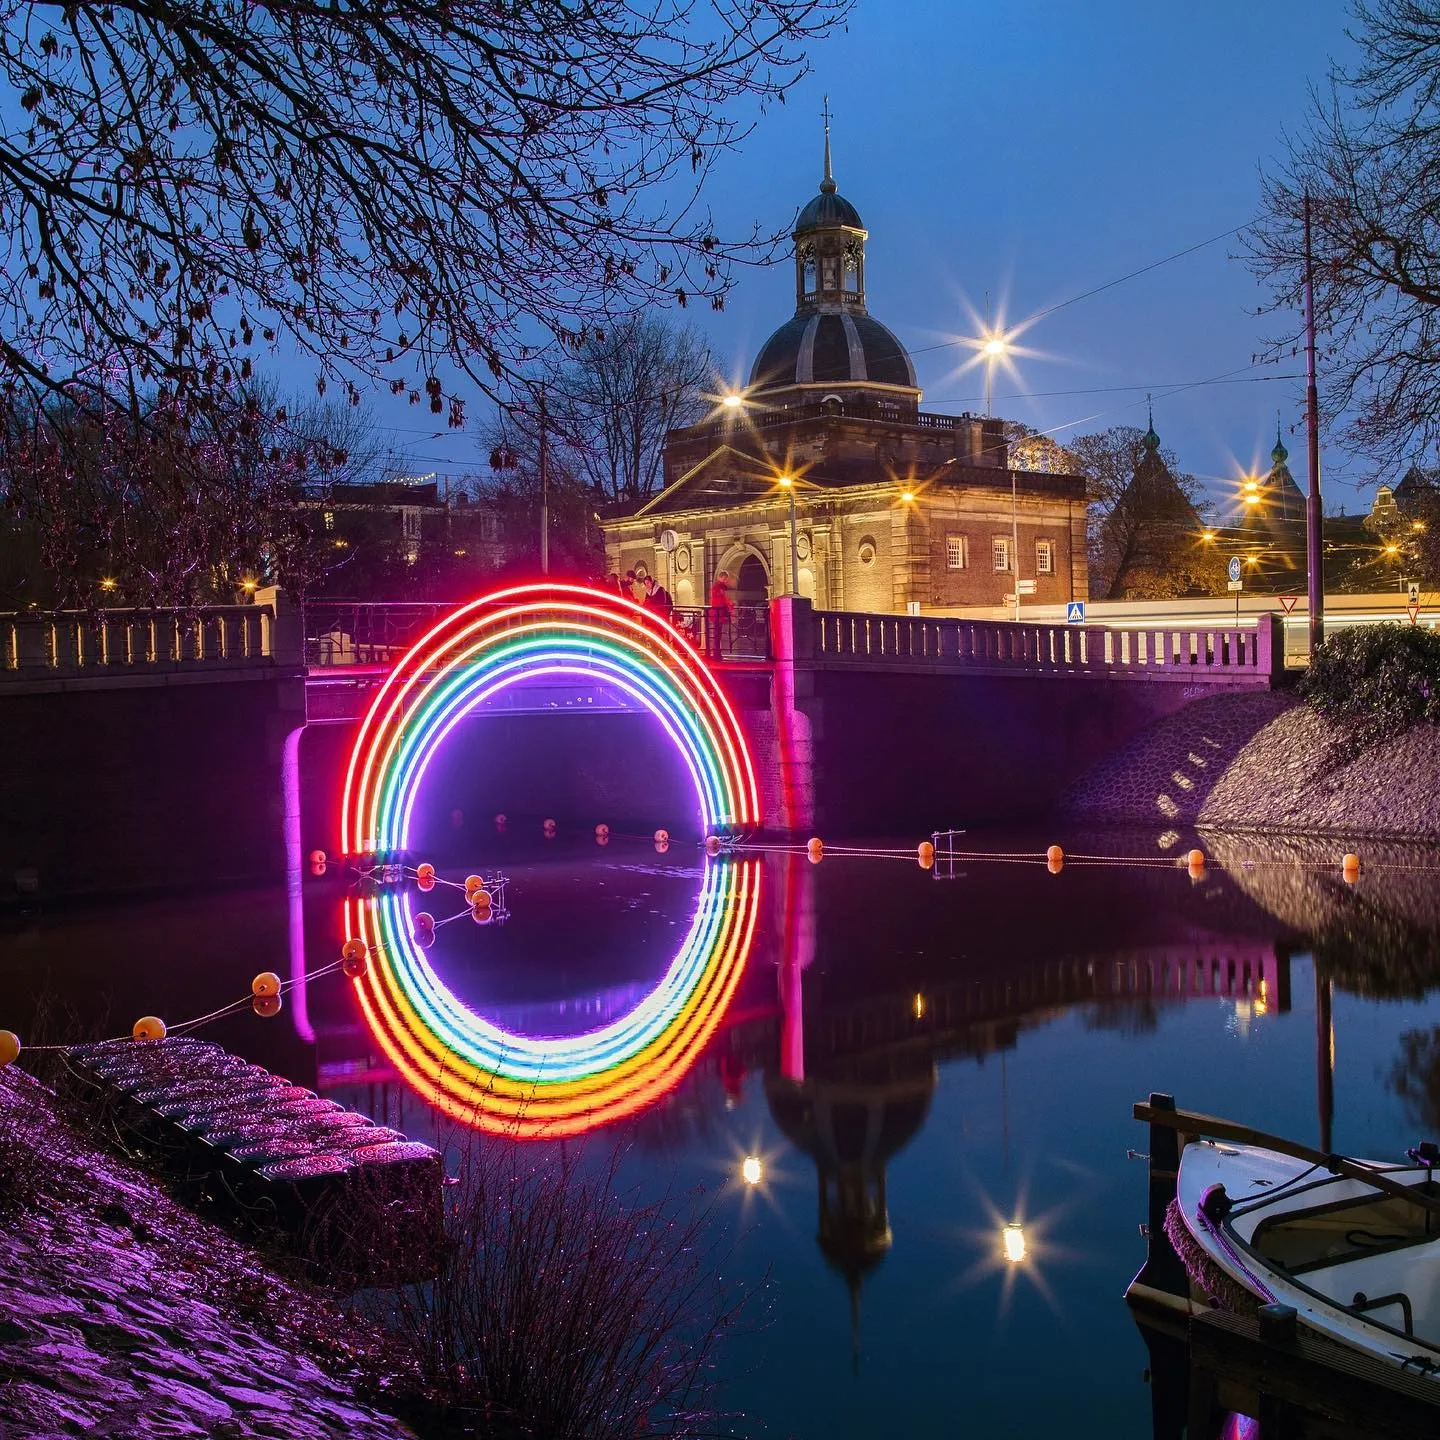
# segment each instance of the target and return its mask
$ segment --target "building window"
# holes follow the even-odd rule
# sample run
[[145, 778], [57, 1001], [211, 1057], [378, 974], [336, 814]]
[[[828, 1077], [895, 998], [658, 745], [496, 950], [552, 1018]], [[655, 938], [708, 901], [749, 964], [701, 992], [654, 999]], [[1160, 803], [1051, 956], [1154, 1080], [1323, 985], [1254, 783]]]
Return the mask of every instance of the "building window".
[[992, 540], [992, 547], [993, 567], [996, 572], [1007, 572], [1011, 569], [1010, 556], [1010, 538], [996, 535]]
[[953, 570], [962, 570], [968, 568], [968, 544], [966, 535], [953, 533], [946, 536], [946, 558], [947, 568]]
[[873, 565], [876, 557], [876, 544], [872, 537], [865, 537], [860, 541], [857, 552], [860, 565], [867, 567]]
[[404, 508], [402, 512], [402, 533], [407, 540], [420, 538], [421, 533], [421, 513], [418, 509]]
[[325, 510], [323, 513], [323, 525], [325, 532], [333, 531], [335, 523], [335, 515], [333, 510]]
[[1053, 543], [1049, 540], [1044, 539], [1036, 541], [1036, 575], [1048, 575], [1054, 573], [1054, 556]]

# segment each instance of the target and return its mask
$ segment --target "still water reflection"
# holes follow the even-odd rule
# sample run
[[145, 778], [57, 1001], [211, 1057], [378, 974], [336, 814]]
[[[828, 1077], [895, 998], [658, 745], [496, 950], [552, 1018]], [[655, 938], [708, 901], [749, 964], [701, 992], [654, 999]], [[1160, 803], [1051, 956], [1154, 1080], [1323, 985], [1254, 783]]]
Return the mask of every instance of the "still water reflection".
[[[1358, 1153], [1389, 1158], [1440, 1124], [1440, 893], [1428, 868], [1436, 856], [1381, 851], [1354, 888], [1330, 865], [1299, 871], [1295, 859], [1328, 859], [1330, 849], [1229, 842], [1198, 880], [1179, 869], [966, 863], [942, 879], [908, 861], [771, 855], [764, 860], [758, 930], [736, 993], [705, 1049], [657, 1103], [587, 1143], [628, 1143], [627, 1174], [642, 1191], [701, 1189], [730, 1236], [733, 1277], [763, 1286], [758, 1320], [728, 1345], [728, 1403], [775, 1436], [942, 1436], [965, 1432], [1148, 1436], [1147, 1352], [1119, 1296], [1143, 1256], [1144, 1165], [1126, 1157], [1147, 1140], [1129, 1107], [1151, 1090], [1172, 1091], [1181, 1104]], [[507, 923], [444, 925], [428, 959], [455, 994], [494, 1024], [525, 1034], [576, 1034], [622, 1016], [656, 985], [693, 921], [703, 872], [693, 849], [677, 845], [666, 855], [617, 838], [606, 848], [528, 849], [517, 839], [470, 863], [502, 867], [510, 879]], [[10, 921], [0, 940], [0, 1007], [24, 1019], [40, 993], [65, 1002], [52, 1027], [127, 1026], [137, 1014], [195, 1015], [244, 990], [255, 970], [328, 964], [341, 944], [344, 878], [307, 881], [293, 935], [286, 891], [236, 892]], [[339, 976], [325, 978], [275, 1020], [229, 1019], [213, 1033], [226, 1044], [422, 1136], [443, 1128], [385, 1060]], [[1157, 855], [1155, 836], [1046, 836], [967, 837], [975, 848], [1036, 851], [1057, 837], [1071, 849]]]

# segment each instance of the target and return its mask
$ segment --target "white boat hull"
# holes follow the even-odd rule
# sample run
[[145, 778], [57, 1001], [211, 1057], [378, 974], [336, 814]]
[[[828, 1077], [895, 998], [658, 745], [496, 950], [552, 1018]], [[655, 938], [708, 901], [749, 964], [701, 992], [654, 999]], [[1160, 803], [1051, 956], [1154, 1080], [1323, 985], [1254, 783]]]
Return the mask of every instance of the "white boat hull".
[[[1186, 1230], [1212, 1266], [1263, 1303], [1277, 1302], [1293, 1306], [1301, 1323], [1333, 1340], [1384, 1361], [1440, 1379], [1440, 1212], [1400, 1197], [1392, 1197], [1361, 1180], [1343, 1178], [1274, 1150], [1205, 1140], [1189, 1143], [1182, 1153], [1175, 1198]], [[1426, 1169], [1361, 1162], [1408, 1188], [1430, 1187], [1440, 1197], [1440, 1186]], [[1216, 1186], [1224, 1186], [1224, 1200], [1205, 1200]]]

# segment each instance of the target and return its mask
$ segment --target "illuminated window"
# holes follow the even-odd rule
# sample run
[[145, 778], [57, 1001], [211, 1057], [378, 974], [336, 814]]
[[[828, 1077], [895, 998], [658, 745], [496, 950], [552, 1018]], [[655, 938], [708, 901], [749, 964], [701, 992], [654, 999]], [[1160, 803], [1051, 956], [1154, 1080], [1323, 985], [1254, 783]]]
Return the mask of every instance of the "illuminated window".
[[335, 522], [335, 515], [333, 510], [327, 510], [323, 512], [323, 526], [326, 531], [333, 531]]
[[1010, 558], [1010, 541], [1008, 537], [996, 536], [992, 538], [992, 548], [993, 568], [995, 572], [1007, 572], [1011, 569]]
[[960, 570], [968, 568], [968, 547], [966, 535], [953, 533], [946, 536], [946, 552], [947, 568], [954, 570]]
[[1046, 575], [1054, 573], [1054, 554], [1053, 545], [1050, 540], [1036, 540], [1036, 573]]
[[406, 539], [418, 539], [421, 534], [421, 514], [419, 510], [407, 508], [402, 510], [402, 532]]

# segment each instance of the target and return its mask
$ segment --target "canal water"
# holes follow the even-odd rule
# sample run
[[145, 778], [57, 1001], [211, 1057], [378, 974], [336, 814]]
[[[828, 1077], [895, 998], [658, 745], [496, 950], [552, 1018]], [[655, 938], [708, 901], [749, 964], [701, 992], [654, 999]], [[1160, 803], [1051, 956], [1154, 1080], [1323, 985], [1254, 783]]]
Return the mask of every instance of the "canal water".
[[[1130, 1106], [1157, 1090], [1190, 1107], [1349, 1152], [1387, 1159], [1440, 1128], [1440, 887], [1435, 853], [1374, 848], [1356, 885], [1342, 881], [1336, 845], [1205, 839], [1212, 862], [1198, 875], [1179, 863], [1193, 836], [1078, 832], [1072, 827], [1038, 834], [960, 835], [954, 845], [976, 855], [922, 870], [908, 841], [889, 855], [767, 853], [759, 863], [758, 925], [736, 991], [703, 1053], [654, 1104], [574, 1144], [624, 1148], [622, 1175], [641, 1197], [667, 1193], [704, 1208], [731, 1283], [754, 1292], [747, 1319], [721, 1348], [725, 1406], [746, 1416], [745, 1432], [781, 1437], [947, 1436], [962, 1433], [1150, 1436], [1148, 1352], [1120, 1296], [1144, 1256], [1145, 1134]], [[707, 861], [692, 841], [659, 852], [648, 837], [543, 839], [519, 821], [439, 866], [444, 876], [505, 873], [508, 919], [480, 926], [445, 885], [423, 898], [441, 925], [428, 961], [461, 1001], [505, 1028], [528, 1035], [578, 1034], [628, 1013], [657, 983], [690, 928]], [[245, 993], [255, 971], [313, 972], [338, 957], [352, 876], [334, 866], [283, 886], [0, 918], [0, 1023], [42, 1040], [124, 1031], [143, 1012], [182, 1020]], [[207, 1031], [229, 1046], [422, 1137], [446, 1138], [424, 1099], [395, 1078], [338, 973], [293, 993], [279, 1017], [232, 1016]], [[1057, 874], [1043, 860], [1052, 841], [1072, 856]]]

